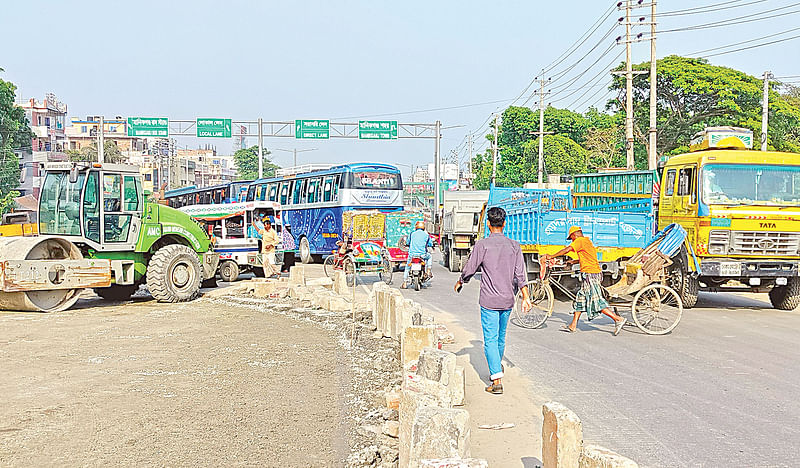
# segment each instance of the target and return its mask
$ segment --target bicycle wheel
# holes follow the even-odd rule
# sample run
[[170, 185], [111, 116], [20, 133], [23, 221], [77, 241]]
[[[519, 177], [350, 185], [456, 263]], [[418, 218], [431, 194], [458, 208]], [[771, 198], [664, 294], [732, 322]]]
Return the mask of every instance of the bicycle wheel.
[[636, 325], [647, 334], [658, 335], [666, 334], [675, 328], [681, 319], [683, 307], [680, 297], [676, 291], [662, 284], [655, 283], [647, 286], [634, 295], [632, 306], [632, 316]]
[[325, 260], [323, 264], [324, 273], [327, 277], [331, 277], [333, 275], [335, 268], [336, 259], [334, 255], [329, 255]]
[[523, 313], [522, 308], [522, 295], [521, 291], [517, 294], [512, 313], [513, 313], [514, 323], [525, 328], [537, 328], [543, 325], [547, 319], [552, 313], [554, 301], [554, 296], [553, 291], [550, 285], [541, 281], [535, 281], [527, 285], [530, 300], [532, 304], [531, 308], [527, 313]]
[[379, 276], [382, 281], [388, 285], [392, 284], [392, 280], [393, 268], [391, 263], [388, 258], [383, 258], [379, 272]]

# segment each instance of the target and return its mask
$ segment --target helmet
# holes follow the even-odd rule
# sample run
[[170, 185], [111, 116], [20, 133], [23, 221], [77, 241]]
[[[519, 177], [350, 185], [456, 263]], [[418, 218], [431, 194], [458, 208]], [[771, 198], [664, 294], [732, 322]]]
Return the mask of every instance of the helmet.
[[425, 229], [425, 225], [424, 221], [420, 220], [415, 223], [415, 229]]

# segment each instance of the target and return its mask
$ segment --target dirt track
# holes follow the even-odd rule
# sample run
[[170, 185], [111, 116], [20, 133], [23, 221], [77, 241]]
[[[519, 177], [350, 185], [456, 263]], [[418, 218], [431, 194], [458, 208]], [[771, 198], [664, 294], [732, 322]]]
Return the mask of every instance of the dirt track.
[[349, 379], [348, 370], [337, 364], [340, 351], [333, 331], [276, 314], [203, 300], [177, 305], [159, 304], [149, 300], [113, 305], [94, 300], [80, 302], [83, 307], [56, 314], [0, 313], [0, 432], [0, 466], [64, 465], [197, 465], [338, 466], [348, 453], [341, 386]]

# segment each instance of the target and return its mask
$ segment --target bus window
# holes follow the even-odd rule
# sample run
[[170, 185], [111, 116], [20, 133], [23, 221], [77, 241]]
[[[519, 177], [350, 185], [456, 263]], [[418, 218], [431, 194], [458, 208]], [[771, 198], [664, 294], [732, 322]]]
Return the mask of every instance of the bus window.
[[238, 216], [232, 217], [224, 220], [225, 224], [226, 236], [228, 238], [241, 238], [245, 237], [244, 232], [244, 223], [243, 216]]
[[667, 172], [667, 175], [664, 190], [666, 196], [672, 196], [674, 192], [676, 170], [672, 169]]
[[310, 203], [315, 203], [319, 202], [318, 191], [320, 180], [319, 178], [314, 178], [309, 181], [308, 187], [308, 191], [307, 202]]
[[341, 175], [336, 175], [335, 178], [333, 185], [333, 192], [332, 201], [338, 201], [338, 195], [341, 182]]
[[289, 197], [289, 182], [283, 182], [282, 184], [281, 182], [280, 195], [280, 204], [282, 205], [286, 205], [288, 201]]
[[304, 201], [302, 196], [305, 190], [306, 184], [307, 186], [308, 179], [296, 180], [294, 185], [295, 185], [293, 193], [293, 204], [298, 204]]
[[247, 188], [246, 201], [253, 201], [255, 198], [255, 185], [251, 185]]
[[277, 201], [278, 184], [277, 183], [273, 183], [268, 186], [268, 197], [267, 197], [269, 201]]
[[333, 176], [328, 176], [324, 178], [323, 187], [323, 201], [328, 202], [332, 201], [333, 195]]

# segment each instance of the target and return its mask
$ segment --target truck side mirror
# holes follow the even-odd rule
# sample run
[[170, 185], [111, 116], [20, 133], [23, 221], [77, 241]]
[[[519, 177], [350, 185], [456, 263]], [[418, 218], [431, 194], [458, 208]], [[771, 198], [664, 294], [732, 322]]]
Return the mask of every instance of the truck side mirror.
[[79, 171], [77, 166], [72, 166], [69, 173], [69, 179], [68, 179], [70, 184], [74, 184], [78, 182]]

